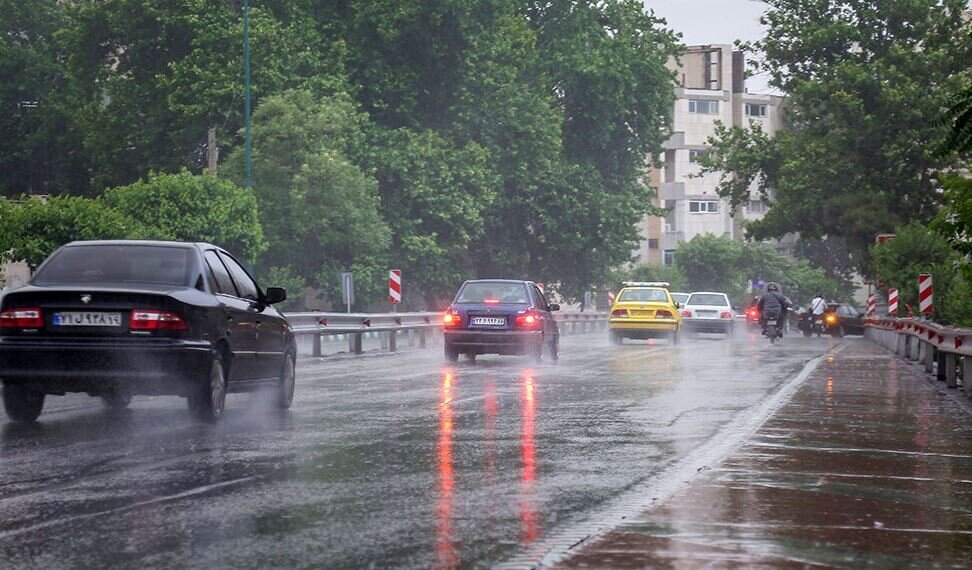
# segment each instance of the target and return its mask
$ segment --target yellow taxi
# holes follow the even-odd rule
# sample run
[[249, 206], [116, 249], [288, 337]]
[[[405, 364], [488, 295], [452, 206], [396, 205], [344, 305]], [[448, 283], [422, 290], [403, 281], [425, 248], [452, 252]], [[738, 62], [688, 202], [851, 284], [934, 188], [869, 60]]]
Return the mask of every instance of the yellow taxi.
[[624, 282], [623, 286], [610, 310], [609, 323], [609, 333], [612, 344], [621, 344], [625, 338], [645, 339], [650, 338], [666, 338], [676, 345], [679, 341], [681, 326], [681, 318], [678, 311], [679, 305], [672, 297], [668, 290], [669, 284], [664, 282]]

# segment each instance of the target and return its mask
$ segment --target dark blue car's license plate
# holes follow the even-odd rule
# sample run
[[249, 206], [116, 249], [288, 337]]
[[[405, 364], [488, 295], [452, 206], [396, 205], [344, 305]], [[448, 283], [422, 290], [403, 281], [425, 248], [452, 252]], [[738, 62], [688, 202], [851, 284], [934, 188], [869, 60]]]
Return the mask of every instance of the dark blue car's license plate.
[[472, 317], [470, 322], [472, 326], [503, 326], [507, 323], [505, 317]]

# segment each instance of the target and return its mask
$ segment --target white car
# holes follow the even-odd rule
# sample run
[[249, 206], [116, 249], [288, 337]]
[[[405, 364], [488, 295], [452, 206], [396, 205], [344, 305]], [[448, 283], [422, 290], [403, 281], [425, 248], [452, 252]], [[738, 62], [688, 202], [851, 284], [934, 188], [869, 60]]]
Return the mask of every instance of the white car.
[[693, 292], [680, 311], [684, 331], [691, 332], [721, 333], [729, 335], [733, 334], [734, 324], [734, 312], [727, 294], [720, 292]]

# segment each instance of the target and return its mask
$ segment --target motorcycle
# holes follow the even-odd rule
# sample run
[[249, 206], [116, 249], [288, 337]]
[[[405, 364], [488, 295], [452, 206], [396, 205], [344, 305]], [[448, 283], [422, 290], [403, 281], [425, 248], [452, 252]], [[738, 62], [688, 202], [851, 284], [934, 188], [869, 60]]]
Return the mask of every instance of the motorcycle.
[[770, 340], [771, 344], [775, 344], [778, 340], [782, 340], [783, 336], [782, 325], [776, 316], [770, 316], [766, 318], [764, 329], [764, 333]]

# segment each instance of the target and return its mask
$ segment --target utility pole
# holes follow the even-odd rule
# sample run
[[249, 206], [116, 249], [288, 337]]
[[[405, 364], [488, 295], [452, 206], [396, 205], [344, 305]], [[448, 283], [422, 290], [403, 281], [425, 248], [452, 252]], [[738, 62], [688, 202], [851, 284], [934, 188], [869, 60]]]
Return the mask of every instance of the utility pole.
[[244, 0], [243, 9], [244, 43], [243, 50], [244, 70], [245, 104], [245, 172], [244, 187], [248, 189], [252, 187], [252, 154], [251, 131], [250, 70], [249, 43], [249, 0]]
[[217, 174], [218, 150], [216, 142], [216, 129], [212, 127], [208, 129], [207, 144], [207, 151], [208, 173], [215, 177]]

